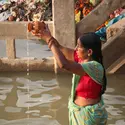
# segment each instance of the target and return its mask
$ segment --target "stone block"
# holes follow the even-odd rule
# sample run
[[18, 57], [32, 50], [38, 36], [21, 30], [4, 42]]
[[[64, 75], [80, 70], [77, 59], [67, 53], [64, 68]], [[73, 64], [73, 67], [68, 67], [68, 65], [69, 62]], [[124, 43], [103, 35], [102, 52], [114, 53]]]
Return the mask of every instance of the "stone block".
[[24, 71], [29, 71], [27, 70], [32, 71], [54, 71], [54, 62], [53, 57], [48, 57], [50, 58], [43, 59], [39, 59], [23, 58], [18, 58], [14, 59], [2, 58], [0, 60], [0, 71], [2, 72], [9, 71], [14, 72], [12, 71], [16, 72], [19, 71], [17, 72]]
[[106, 32], [107, 36], [107, 40], [108, 39], [116, 35], [117, 35], [118, 32], [121, 31], [119, 32], [125, 31], [125, 18], [122, 19], [118, 21], [118, 22], [107, 28]]

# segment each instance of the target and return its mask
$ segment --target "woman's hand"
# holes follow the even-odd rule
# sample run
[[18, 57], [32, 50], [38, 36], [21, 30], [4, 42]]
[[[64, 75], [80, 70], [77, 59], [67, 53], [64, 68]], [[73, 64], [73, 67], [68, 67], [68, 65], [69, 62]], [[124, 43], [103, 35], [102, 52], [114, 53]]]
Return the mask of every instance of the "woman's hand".
[[38, 37], [42, 39], [47, 42], [47, 45], [49, 41], [52, 37], [51, 33], [48, 27], [48, 25], [43, 22], [35, 21], [37, 22], [29, 23], [28, 26], [28, 31], [32, 33], [33, 35]]

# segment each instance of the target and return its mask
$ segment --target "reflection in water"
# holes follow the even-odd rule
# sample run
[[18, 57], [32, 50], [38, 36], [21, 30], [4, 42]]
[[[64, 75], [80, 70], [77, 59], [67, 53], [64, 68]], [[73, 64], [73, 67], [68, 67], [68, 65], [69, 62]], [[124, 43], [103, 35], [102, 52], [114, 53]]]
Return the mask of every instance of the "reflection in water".
[[35, 113], [33, 112], [37, 113], [41, 113], [40, 112], [39, 110], [32, 110], [30, 111], [25, 112], [28, 113]]
[[111, 125], [125, 125], [125, 120], [118, 120], [114, 123], [116, 124], [108, 124]]
[[27, 119], [14, 120], [10, 121], [0, 120], [0, 125], [60, 125], [56, 120], [48, 119], [50, 118], [41, 117], [41, 118]]
[[43, 92], [47, 92], [53, 90], [53, 89], [55, 90], [59, 88], [58, 83], [57, 85], [56, 80], [46, 81], [41, 80], [37, 81], [32, 81], [28, 79], [24, 78], [18, 78], [17, 77], [16, 82], [23, 84], [23, 87], [22, 85], [17, 87], [17, 94], [18, 98], [17, 103], [16, 102], [17, 107], [33, 107], [41, 104], [54, 102], [55, 101], [60, 100], [61, 97], [57, 95], [55, 96], [48, 94], [42, 94]]
[[[68, 111], [67, 107], [68, 97], [70, 93], [71, 85], [71, 79], [72, 75], [68, 74], [69, 75], [65, 74], [56, 76], [52, 73], [42, 73], [37, 72], [35, 73], [30, 73], [30, 76], [27, 76], [26, 73], [14, 73], [0, 74], [0, 125], [54, 125], [68, 125]], [[108, 120], [108, 125], [125, 125], [125, 95], [124, 91], [125, 85], [125, 79], [124, 75], [111, 75], [113, 76], [108, 76], [108, 87], [105, 95], [103, 96], [106, 104], [106, 108], [108, 112], [109, 115]]]
[[4, 104], [0, 99], [0, 106], [4, 106]]
[[7, 97], [7, 93], [8, 95], [11, 91], [13, 87], [13, 85], [0, 85], [0, 100], [5, 100]]
[[108, 104], [116, 104], [123, 105], [124, 104], [125, 106], [125, 96], [115, 95], [111, 95], [105, 94], [104, 99], [105, 97], [105, 103]]
[[21, 112], [21, 108], [13, 107], [5, 107], [5, 112], [13, 112], [11, 113], [15, 112], [13, 113], [20, 112]]
[[125, 79], [124, 75], [110, 75], [112, 76], [108, 76], [108, 88], [105, 95], [104, 94], [104, 99], [106, 104], [106, 108], [108, 112], [109, 116], [108, 114], [108, 125], [125, 125], [125, 109], [123, 107], [125, 104], [125, 95], [124, 91], [125, 83]]
[[9, 83], [13, 81], [11, 78], [5, 77], [0, 77], [0, 81], [5, 83]]

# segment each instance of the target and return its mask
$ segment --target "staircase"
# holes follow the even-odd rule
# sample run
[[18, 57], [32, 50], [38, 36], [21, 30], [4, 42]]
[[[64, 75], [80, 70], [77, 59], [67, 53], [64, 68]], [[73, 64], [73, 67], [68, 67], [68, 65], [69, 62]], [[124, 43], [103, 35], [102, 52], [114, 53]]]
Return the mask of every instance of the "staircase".
[[119, 72], [125, 73], [125, 69], [123, 72], [122, 69], [125, 65], [125, 31], [121, 31], [117, 32], [117, 35], [116, 35], [111, 38], [104, 44], [102, 49], [103, 51], [104, 64], [107, 71], [107, 73], [114, 73], [118, 72], [121, 73]]
[[[125, 73], [125, 19], [123, 19], [118, 22], [114, 24], [110, 27], [107, 29], [108, 39], [106, 43], [105, 42], [102, 48], [103, 54], [104, 65], [106, 69], [107, 73]], [[118, 8], [119, 8], [125, 5], [125, 1], [123, 0], [103, 0], [103, 2], [98, 5], [95, 9], [76, 25], [76, 36], [77, 38], [82, 34], [86, 32], [91, 32], [95, 31], [95, 29], [99, 26], [104, 22], [105, 22], [109, 15], [111, 13]]]

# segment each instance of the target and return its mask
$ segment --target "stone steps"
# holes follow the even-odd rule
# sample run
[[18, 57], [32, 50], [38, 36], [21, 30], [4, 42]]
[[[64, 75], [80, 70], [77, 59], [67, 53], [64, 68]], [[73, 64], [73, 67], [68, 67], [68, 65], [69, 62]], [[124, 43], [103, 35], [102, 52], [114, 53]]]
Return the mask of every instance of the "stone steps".
[[[102, 51], [103, 49], [104, 63], [106, 70], [107, 68], [107, 73], [114, 73], [119, 72], [119, 69], [124, 68], [125, 62], [125, 18], [124, 18], [120, 20], [119, 21], [108, 28], [106, 32], [107, 32], [107, 39], [108, 39], [106, 43], [103, 46]], [[125, 73], [125, 71], [120, 72], [123, 73]]]
[[[120, 72], [125, 73], [125, 70], [124, 71], [121, 69], [125, 69], [125, 68], [124, 67], [124, 57], [123, 55], [125, 51], [125, 19], [123, 19], [119, 21], [111, 26], [107, 29], [107, 37], [108, 39], [106, 43], [104, 43], [102, 48], [104, 60], [104, 65], [106, 69], [107, 73], [113, 73]], [[106, 21], [108, 18], [110, 13], [111, 13], [118, 8], [119, 8], [125, 5], [125, 1], [123, 0], [117, 1], [119, 0], [103, 0], [97, 7], [84, 18], [76, 25], [76, 36], [77, 38], [82, 34], [86, 32], [94, 32], [96, 28]]]

